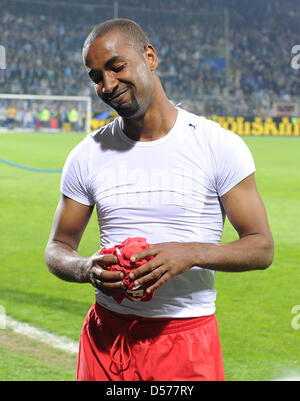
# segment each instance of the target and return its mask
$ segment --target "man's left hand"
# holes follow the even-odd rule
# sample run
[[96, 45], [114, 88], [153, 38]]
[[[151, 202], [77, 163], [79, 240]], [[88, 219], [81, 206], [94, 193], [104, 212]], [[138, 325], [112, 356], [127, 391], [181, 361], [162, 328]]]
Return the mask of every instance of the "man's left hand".
[[155, 257], [153, 259], [147, 262], [130, 273], [130, 278], [135, 280], [135, 286], [142, 285], [155, 280], [155, 283], [146, 289], [147, 293], [151, 293], [175, 276], [183, 273], [190, 269], [194, 264], [196, 252], [196, 243], [167, 242], [153, 245], [146, 249], [132, 256], [131, 261], [136, 262], [142, 259], [151, 256]]

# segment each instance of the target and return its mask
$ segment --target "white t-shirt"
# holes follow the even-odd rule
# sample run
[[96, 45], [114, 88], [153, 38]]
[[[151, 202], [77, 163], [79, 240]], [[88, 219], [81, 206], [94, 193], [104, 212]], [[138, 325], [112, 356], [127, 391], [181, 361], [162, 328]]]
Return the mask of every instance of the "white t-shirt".
[[[99, 130], [92, 133], [73, 149], [65, 164], [62, 176], [61, 189], [62, 193], [76, 201], [85, 205], [96, 205], [101, 237], [101, 247], [110, 244], [118, 244], [128, 237], [145, 237], [150, 244], [165, 242], [192, 242], [219, 243], [221, 239], [225, 215], [219, 199], [237, 184], [255, 171], [254, 161], [248, 147], [238, 135], [224, 129], [216, 123], [190, 113], [182, 109], [178, 109], [177, 121], [170, 132], [160, 139], [146, 142], [130, 140], [122, 131], [120, 117]], [[96, 301], [106, 308], [119, 313], [132, 314], [148, 317], [190, 317], [210, 315], [215, 312], [216, 292], [214, 286], [214, 271], [195, 266], [188, 271], [171, 279], [156, 291], [152, 299], [147, 302], [134, 302], [124, 299], [120, 305], [111, 297], [104, 295], [96, 289]]]

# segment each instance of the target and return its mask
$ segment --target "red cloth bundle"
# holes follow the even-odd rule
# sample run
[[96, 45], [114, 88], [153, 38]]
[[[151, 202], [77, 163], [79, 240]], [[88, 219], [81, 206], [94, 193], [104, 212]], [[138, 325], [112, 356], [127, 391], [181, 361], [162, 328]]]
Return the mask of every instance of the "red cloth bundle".
[[119, 264], [107, 266], [106, 269], [113, 271], [122, 271], [125, 276], [122, 282], [126, 285], [127, 289], [125, 293], [114, 297], [115, 300], [120, 304], [124, 298], [127, 297], [132, 300], [137, 301], [149, 301], [153, 297], [153, 293], [147, 294], [145, 290], [150, 286], [153, 282], [148, 283], [138, 288], [134, 288], [134, 280], [130, 279], [129, 276], [130, 272], [136, 268], [142, 265], [153, 258], [154, 256], [134, 262], [129, 261], [132, 256], [143, 250], [148, 248], [150, 246], [145, 238], [139, 237], [134, 238], [128, 238], [121, 243], [120, 245], [116, 245], [112, 247], [103, 247], [99, 252], [101, 255], [110, 254], [117, 256]]

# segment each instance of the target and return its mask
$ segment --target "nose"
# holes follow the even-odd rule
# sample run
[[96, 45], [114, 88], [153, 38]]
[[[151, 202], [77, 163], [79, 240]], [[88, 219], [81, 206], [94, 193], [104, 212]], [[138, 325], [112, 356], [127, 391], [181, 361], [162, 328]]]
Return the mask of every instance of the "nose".
[[112, 72], [107, 72], [103, 74], [103, 81], [102, 90], [102, 94], [108, 94], [114, 92], [114, 91], [118, 85], [118, 81], [117, 80]]

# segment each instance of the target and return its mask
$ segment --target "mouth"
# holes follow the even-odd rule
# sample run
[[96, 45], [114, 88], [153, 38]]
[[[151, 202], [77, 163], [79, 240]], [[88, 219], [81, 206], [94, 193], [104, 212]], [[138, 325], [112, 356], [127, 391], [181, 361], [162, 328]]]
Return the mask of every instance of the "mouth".
[[123, 89], [114, 94], [112, 95], [114, 96], [109, 97], [108, 100], [109, 102], [118, 103], [123, 99], [124, 95], [128, 92], [129, 88], [127, 87]]

